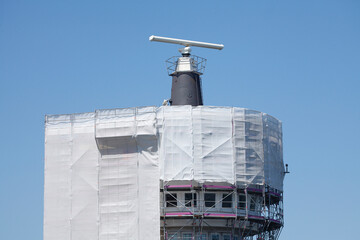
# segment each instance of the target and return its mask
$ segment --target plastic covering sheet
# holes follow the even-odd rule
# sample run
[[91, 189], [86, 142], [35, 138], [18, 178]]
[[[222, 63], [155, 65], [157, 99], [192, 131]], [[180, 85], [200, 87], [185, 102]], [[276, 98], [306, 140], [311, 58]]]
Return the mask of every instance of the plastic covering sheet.
[[126, 239], [139, 240], [160, 238], [160, 201], [159, 197], [160, 181], [176, 181], [191, 180], [201, 183], [210, 182], [231, 184], [244, 187], [251, 185], [267, 185], [282, 191], [283, 185], [284, 169], [282, 155], [282, 123], [275, 118], [263, 113], [242, 108], [197, 106], [164, 106], [159, 108], [153, 107], [101, 110], [90, 113], [66, 115], [52, 115], [46, 117], [45, 138], [44, 240], [105, 240]]
[[100, 219], [99, 240], [118, 239], [160, 239], [159, 175], [158, 153], [155, 123], [155, 108], [149, 108], [104, 110], [96, 111], [96, 138], [101, 154], [99, 177], [99, 209]]
[[83, 114], [47, 116], [46, 120], [45, 139], [45, 181], [44, 192], [44, 239], [49, 240], [84, 239], [98, 239], [98, 152], [94, 136], [94, 113], [85, 113]]
[[235, 154], [237, 169], [236, 176], [238, 185], [242, 185], [255, 184], [261, 185], [265, 182], [264, 179], [264, 157], [263, 146], [262, 142], [263, 136], [262, 113], [256, 111], [244, 109], [235, 109], [234, 120], [234, 142], [240, 144], [239, 148], [235, 149], [236, 153], [241, 153], [239, 154]]
[[282, 129], [281, 125], [277, 119], [269, 115], [264, 114], [263, 118], [264, 130], [264, 141], [263, 139], [264, 147], [264, 152], [265, 156], [264, 157], [266, 160], [264, 164], [265, 182], [269, 182], [273, 186], [278, 189], [283, 190], [283, 183], [284, 175], [283, 177], [284, 169], [283, 159], [282, 136]]
[[125, 239], [154, 239], [158, 240], [160, 236], [159, 181], [159, 170], [154, 108], [137, 108], [139, 109], [106, 110], [93, 113], [66, 115], [55, 115], [46, 117], [45, 141], [45, 177], [44, 240], [102, 239], [106, 240]]
[[192, 106], [180, 106], [172, 108], [166, 107], [159, 108], [157, 113], [158, 126], [160, 134], [159, 141], [161, 172], [161, 179], [170, 180], [175, 179], [188, 180], [192, 180], [194, 177], [193, 135], [192, 110]]
[[232, 108], [205, 107], [193, 108], [194, 152], [194, 170], [195, 174], [194, 179], [200, 182], [210, 181], [215, 182], [223, 182], [234, 183], [234, 165], [232, 127]]
[[240, 108], [199, 106], [195, 107], [189, 106], [164, 106], [157, 109], [157, 125], [159, 136], [159, 148], [161, 179], [165, 181], [180, 180], [193, 180], [201, 183], [208, 182], [228, 183], [240, 186], [257, 185], [268, 185], [282, 191], [284, 172], [282, 153], [282, 141], [281, 122], [266, 114], [252, 110]]

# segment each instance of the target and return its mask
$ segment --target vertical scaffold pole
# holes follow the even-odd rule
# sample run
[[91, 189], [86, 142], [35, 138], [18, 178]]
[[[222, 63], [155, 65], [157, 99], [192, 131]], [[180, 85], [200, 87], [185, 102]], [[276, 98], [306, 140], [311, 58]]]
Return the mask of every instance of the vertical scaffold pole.
[[167, 240], [166, 225], [166, 184], [164, 181], [163, 186], [163, 231], [164, 239]]

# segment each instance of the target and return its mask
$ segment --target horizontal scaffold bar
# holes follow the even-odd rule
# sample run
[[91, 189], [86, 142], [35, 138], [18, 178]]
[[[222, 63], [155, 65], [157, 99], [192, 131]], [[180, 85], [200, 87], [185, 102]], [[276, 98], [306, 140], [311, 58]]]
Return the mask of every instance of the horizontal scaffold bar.
[[172, 188], [190, 188], [193, 186], [191, 185], [168, 185], [166, 186], [163, 187], [169, 189]]
[[237, 187], [233, 186], [229, 186], [217, 185], [203, 185], [204, 188], [209, 188], [224, 189], [234, 189]]

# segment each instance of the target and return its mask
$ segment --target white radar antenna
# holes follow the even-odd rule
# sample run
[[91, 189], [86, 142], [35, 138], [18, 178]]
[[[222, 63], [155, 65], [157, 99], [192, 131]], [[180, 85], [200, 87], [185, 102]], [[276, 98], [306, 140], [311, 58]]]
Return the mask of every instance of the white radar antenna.
[[214, 49], [221, 50], [225, 47], [224, 46], [223, 44], [218, 44], [203, 42], [195, 41], [180, 39], [157, 36], [155, 36], [153, 35], [149, 37], [150, 42], [151, 41], [162, 42], [166, 43], [177, 44], [185, 46], [185, 48], [178, 50], [183, 54], [189, 54], [191, 51], [190, 47], [192, 46], [199, 47]]

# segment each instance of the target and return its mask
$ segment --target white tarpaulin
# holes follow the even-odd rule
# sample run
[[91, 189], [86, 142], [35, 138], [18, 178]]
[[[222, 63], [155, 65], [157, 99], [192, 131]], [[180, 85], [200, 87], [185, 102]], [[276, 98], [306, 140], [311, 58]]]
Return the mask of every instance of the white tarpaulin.
[[93, 113], [66, 115], [46, 116], [45, 148], [45, 173], [44, 240], [114, 240], [123, 239], [136, 240], [147, 239], [158, 240], [160, 236], [159, 177], [159, 170], [154, 108], [144, 108], [142, 109], [106, 110]]
[[204, 107], [180, 106], [178, 107], [162, 107], [158, 109], [158, 127], [160, 136], [159, 143], [161, 167], [161, 179], [166, 181], [175, 180], [195, 180], [201, 182], [210, 181], [234, 183], [234, 164], [232, 136], [232, 108]]
[[164, 106], [159, 108], [153, 107], [101, 110], [91, 113], [64, 115], [52, 115], [46, 117], [45, 141], [45, 177], [44, 240], [110, 240], [127, 239], [136, 240], [149, 239], [158, 240], [160, 236], [159, 181], [192, 180], [200, 183], [209, 182], [229, 183], [243, 187], [250, 185], [268, 185], [281, 191], [283, 186], [284, 169], [282, 155], [282, 133], [281, 122], [267, 114], [242, 108], [197, 106]]
[[283, 177], [284, 173], [282, 155], [282, 141], [281, 122], [270, 116], [257, 111], [240, 108], [197, 106], [199, 107], [185, 106], [165, 106], [157, 109], [157, 125], [159, 136], [161, 179], [165, 181], [180, 180], [193, 180], [201, 183], [206, 182], [223, 182], [245, 186], [252, 184], [262, 185], [266, 184], [277, 189], [282, 190]]
[[147, 239], [160, 239], [159, 176], [158, 152], [155, 122], [156, 116], [154, 107], [149, 108], [102, 110], [96, 111], [96, 138], [101, 155], [99, 178], [99, 211], [100, 219], [99, 240], [126, 239], [136, 240]]
[[98, 239], [98, 152], [94, 136], [94, 113], [85, 113], [83, 114], [47, 116], [46, 120], [45, 137], [45, 159], [44, 214], [44, 239], [49, 240], [85, 239], [89, 240]]
[[234, 121], [234, 140], [237, 145], [235, 148], [236, 168], [237, 169], [236, 178], [238, 185], [245, 186], [249, 184], [257, 184], [261, 185], [264, 184], [264, 156], [262, 140], [263, 140], [263, 134], [262, 113], [252, 110], [235, 108], [233, 117]]

